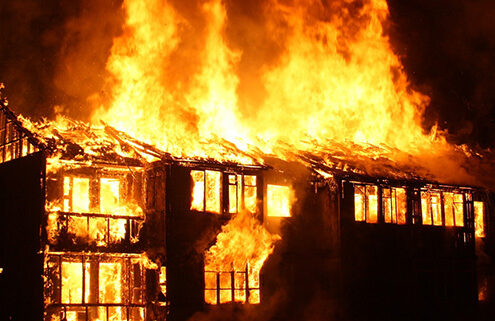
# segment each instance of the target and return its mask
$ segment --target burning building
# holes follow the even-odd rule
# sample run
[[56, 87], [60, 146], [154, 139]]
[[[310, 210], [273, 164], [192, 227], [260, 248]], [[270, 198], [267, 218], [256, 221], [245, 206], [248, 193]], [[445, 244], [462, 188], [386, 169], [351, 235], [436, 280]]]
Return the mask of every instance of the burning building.
[[345, 168], [332, 166], [313, 155], [302, 155], [297, 163], [269, 157], [260, 162], [254, 157], [246, 164], [195, 158], [176, 158], [106, 125], [96, 128], [64, 118], [56, 122], [34, 123], [16, 115], [2, 102], [1, 119], [2, 239], [1, 270], [3, 317], [25, 320], [184, 320], [214, 313], [242, 319], [246, 309], [268, 320], [307, 318], [307, 307], [316, 304], [323, 316], [350, 319], [403, 317], [411, 320], [436, 316], [464, 317], [475, 313], [478, 299], [486, 300], [489, 286], [485, 278], [478, 289], [475, 241], [487, 236], [488, 198], [484, 189], [428, 181], [391, 168], [371, 176], [347, 161]]
[[[475, 313], [482, 313], [495, 300], [493, 266], [493, 195], [487, 191], [487, 169], [473, 175], [479, 155], [465, 146], [454, 145], [434, 126], [426, 129], [422, 120], [431, 98], [410, 84], [399, 57], [392, 49], [387, 31], [389, 11], [386, 0], [344, 1], [253, 1], [252, 8], [244, 2], [213, 0], [198, 1], [124, 0], [111, 44], [105, 43], [105, 70], [94, 72], [92, 63], [100, 35], [89, 44], [91, 55], [76, 63], [87, 47], [80, 45], [65, 63], [79, 74], [67, 89], [71, 93], [85, 92], [84, 103], [92, 125], [57, 114], [74, 111], [58, 105], [55, 120], [35, 122], [14, 113], [0, 96], [0, 286], [0, 319], [60, 321], [223, 320], [383, 320], [472, 319]], [[95, 74], [109, 76], [95, 93], [83, 88]], [[78, 36], [94, 25], [77, 20], [67, 24]], [[65, 76], [57, 79], [57, 86], [65, 87]], [[98, 21], [108, 18], [100, 11]]]

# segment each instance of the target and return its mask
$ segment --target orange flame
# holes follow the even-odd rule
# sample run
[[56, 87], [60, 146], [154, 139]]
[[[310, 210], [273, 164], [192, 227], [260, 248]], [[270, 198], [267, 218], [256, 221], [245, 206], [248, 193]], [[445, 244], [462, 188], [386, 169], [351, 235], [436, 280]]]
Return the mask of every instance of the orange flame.
[[[260, 283], [259, 274], [264, 262], [273, 251], [274, 243], [281, 237], [269, 233], [249, 211], [241, 211], [232, 218], [227, 224], [222, 227], [222, 231], [217, 237], [217, 242], [205, 254], [205, 301], [211, 304], [222, 303], [234, 301], [239, 302], [260, 303]], [[218, 294], [220, 299], [216, 300]]]
[[[93, 121], [103, 119], [114, 126], [177, 156], [195, 156], [247, 163], [240, 153], [228, 153], [215, 146], [229, 140], [240, 151], [252, 152], [255, 145], [259, 151], [287, 158], [287, 145], [297, 150], [315, 152], [322, 146], [339, 142], [345, 144], [353, 143], [386, 146], [421, 157], [437, 176], [448, 175], [444, 169], [456, 166], [457, 161], [449, 159], [453, 150], [440, 134], [423, 134], [420, 117], [430, 100], [427, 96], [412, 89], [399, 59], [393, 51], [384, 30], [389, 15], [386, 0], [367, 0], [358, 7], [339, 1], [328, 4], [312, 0], [302, 0], [288, 3], [276, 0], [263, 3], [264, 26], [270, 40], [282, 49], [277, 58], [245, 73], [239, 72], [245, 53], [226, 36], [225, 29], [229, 20], [229, 12], [221, 0], [207, 1], [194, 16], [204, 20], [204, 30], [195, 33], [195, 22], [167, 2], [125, 0], [126, 20], [123, 34], [115, 39], [107, 67], [113, 78], [111, 85], [112, 98], [108, 105], [97, 109], [93, 114]], [[410, 159], [393, 152], [388, 155], [398, 161], [408, 163]], [[442, 162], [450, 164], [440, 168], [435, 165], [441, 155], [446, 155]], [[460, 171], [453, 180], [466, 179], [465, 171]], [[245, 27], [246, 37], [257, 31]], [[257, 79], [258, 85], [248, 86], [250, 79]]]

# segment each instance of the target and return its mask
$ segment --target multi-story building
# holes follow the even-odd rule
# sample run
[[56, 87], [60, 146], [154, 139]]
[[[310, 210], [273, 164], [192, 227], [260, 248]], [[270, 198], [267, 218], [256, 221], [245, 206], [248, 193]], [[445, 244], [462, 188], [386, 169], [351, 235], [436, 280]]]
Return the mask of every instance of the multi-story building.
[[448, 316], [452, 319], [468, 319], [476, 313], [479, 299], [489, 302], [494, 298], [490, 263], [477, 264], [475, 244], [492, 242], [490, 193], [480, 188], [443, 184], [405, 175], [370, 175], [355, 169], [342, 170], [307, 158], [292, 162], [269, 158], [242, 164], [205, 159], [177, 158], [138, 141], [108, 126], [97, 129], [66, 119], [62, 130], [51, 124], [33, 124], [17, 117], [2, 103], [0, 115], [0, 206], [1, 212], [0, 251], [1, 317], [7, 320], [187, 320], [193, 317], [216, 319], [298, 320], [312, 318], [329, 319], [381, 320], [398, 319], [414, 320]]

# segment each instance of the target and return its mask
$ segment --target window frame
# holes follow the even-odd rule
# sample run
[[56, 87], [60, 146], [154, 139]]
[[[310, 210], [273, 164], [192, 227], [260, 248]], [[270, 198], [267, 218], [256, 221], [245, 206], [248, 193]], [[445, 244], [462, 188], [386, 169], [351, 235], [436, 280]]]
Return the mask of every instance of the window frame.
[[[353, 199], [354, 205], [353, 209], [354, 213], [354, 222], [358, 222], [372, 224], [376, 224], [380, 223], [380, 216], [381, 208], [380, 203], [381, 189], [378, 185], [367, 183], [353, 183]], [[376, 198], [377, 196], [376, 205], [376, 221], [368, 221], [369, 215], [369, 199], [368, 188], [373, 186], [376, 190]], [[359, 194], [364, 196], [362, 204], [364, 215], [363, 220], [357, 220], [356, 213], [356, 188], [364, 188], [364, 194]]]
[[[237, 304], [259, 304], [261, 300], [261, 288], [258, 281], [258, 287], [254, 287], [250, 286], [250, 273], [248, 264], [247, 263], [243, 271], [233, 269], [229, 271], [211, 270], [207, 270], [205, 266], [204, 275], [204, 303], [210, 305], [216, 305], [236, 303]], [[230, 287], [221, 287], [221, 276], [225, 274], [230, 275]], [[206, 284], [207, 274], [213, 274], [215, 279], [215, 287], [207, 287]], [[238, 287], [236, 283], [236, 274], [244, 274], [244, 287]], [[216, 295], [215, 303], [207, 302], [207, 291], [214, 291]], [[230, 291], [230, 299], [227, 301], [222, 301], [222, 291]], [[259, 302], [251, 302], [250, 298], [253, 292], [257, 292], [260, 300]], [[236, 296], [239, 291], [243, 291], [243, 301], [236, 300]], [[260, 271], [257, 271], [259, 281], [259, 275]]]

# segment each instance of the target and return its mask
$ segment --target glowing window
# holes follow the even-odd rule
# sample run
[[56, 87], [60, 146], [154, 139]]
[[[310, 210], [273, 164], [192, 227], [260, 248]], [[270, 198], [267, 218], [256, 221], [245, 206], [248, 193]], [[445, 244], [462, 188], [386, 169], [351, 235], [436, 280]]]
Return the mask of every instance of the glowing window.
[[382, 206], [384, 218], [385, 223], [400, 224], [406, 224], [407, 203], [406, 190], [403, 188], [383, 188], [382, 193]]
[[206, 170], [205, 171], [191, 170], [191, 176], [193, 181], [193, 185], [191, 206], [191, 210], [203, 211], [215, 213], [219, 214], [221, 211], [221, 203], [220, 199], [221, 191], [221, 172]]
[[439, 226], [443, 225], [442, 215], [441, 208], [441, 197], [439, 192], [431, 192], [421, 191], [421, 201], [422, 211], [423, 225], [435, 225]]
[[161, 266], [159, 273], [159, 285], [161, 293], [163, 296], [162, 300], [159, 300], [160, 304], [162, 305], [166, 305], [166, 301], [164, 299], [166, 298], [167, 294], [167, 285], [166, 270], [166, 266]]
[[241, 208], [245, 208], [247, 210], [252, 213], [256, 213], [257, 205], [257, 181], [256, 176], [252, 175], [244, 175], [228, 174], [228, 198], [229, 202], [228, 207], [228, 213], [237, 213]]
[[258, 270], [247, 268], [242, 271], [212, 271], [205, 269], [205, 302], [209, 304], [220, 304], [234, 302], [256, 304], [260, 303], [259, 274]]
[[64, 191], [63, 204], [64, 212], [88, 213], [90, 211], [89, 192], [89, 178], [77, 177], [69, 177], [65, 176], [64, 179]]
[[[61, 271], [62, 288], [61, 289], [61, 302], [70, 304], [71, 303], [79, 303], [88, 302], [89, 298], [90, 280], [89, 265], [88, 263], [82, 264], [82, 262], [62, 262]], [[84, 280], [84, 291], [83, 289], [83, 278]], [[83, 291], [85, 296], [83, 298]], [[84, 278], [82, 277], [84, 272]]]
[[118, 320], [143, 321], [145, 309], [144, 290], [145, 285], [142, 264], [142, 257], [123, 257], [103, 258], [99, 256], [78, 256], [68, 257], [64, 255], [57, 255], [49, 254], [47, 258], [45, 269], [47, 280], [44, 284], [45, 302], [47, 306], [47, 320]]
[[463, 194], [457, 194], [450, 192], [444, 192], [443, 195], [444, 206], [445, 222], [445, 226], [464, 226], [464, 205]]
[[99, 302], [104, 303], [121, 303], [122, 299], [122, 267], [121, 263], [117, 262], [100, 262], [99, 267]]
[[354, 209], [355, 221], [365, 221], [368, 223], [378, 223], [378, 201], [377, 194], [378, 190], [377, 186], [369, 185], [354, 185]]
[[110, 214], [117, 214], [119, 205], [119, 196], [120, 182], [118, 179], [110, 178], [100, 178], [100, 207], [101, 213]]
[[484, 203], [480, 201], [475, 201], [474, 204], [475, 225], [475, 233], [477, 237], [485, 237], [484, 216]]
[[288, 186], [277, 185], [273, 185], [267, 184], [267, 217], [291, 217], [290, 209], [290, 201], [291, 191]]

